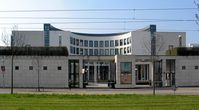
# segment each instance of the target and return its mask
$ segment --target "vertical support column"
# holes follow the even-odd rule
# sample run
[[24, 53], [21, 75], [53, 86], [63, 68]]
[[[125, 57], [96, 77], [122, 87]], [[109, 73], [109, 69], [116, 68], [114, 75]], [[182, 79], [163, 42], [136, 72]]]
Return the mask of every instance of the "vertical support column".
[[163, 86], [167, 86], [166, 75], [166, 60], [164, 59], [162, 59], [162, 76]]
[[132, 64], [132, 68], [131, 66], [132, 70], [132, 87], [135, 87], [136, 85], [136, 81], [135, 68], [135, 59], [133, 57]]
[[94, 64], [94, 83], [97, 83], [97, 65], [95, 61]]
[[108, 80], [112, 79], [110, 77], [110, 75], [111, 71], [110, 73], [111, 69], [110, 71], [111, 66], [109, 61], [108, 67], [109, 71], [108, 69]]
[[82, 88], [83, 88], [83, 75], [82, 71], [83, 67], [83, 61], [80, 57], [79, 62], [79, 87]]
[[69, 62], [68, 58], [66, 58], [66, 85], [65, 85], [67, 89], [69, 87], [69, 83], [68, 85], [69, 79], [69, 64], [68, 66]]

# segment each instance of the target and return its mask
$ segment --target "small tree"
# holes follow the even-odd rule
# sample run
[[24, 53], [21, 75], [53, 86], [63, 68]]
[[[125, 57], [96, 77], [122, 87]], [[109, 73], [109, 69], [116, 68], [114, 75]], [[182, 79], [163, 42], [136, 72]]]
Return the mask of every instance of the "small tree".
[[10, 45], [11, 54], [12, 52], [11, 59], [11, 94], [13, 94], [13, 90], [14, 86], [13, 81], [14, 76], [13, 75], [13, 66], [14, 56], [17, 52], [17, 48], [14, 47], [21, 47], [25, 46], [25, 41], [24, 43], [25, 39], [25, 36], [23, 35], [18, 31], [17, 30], [18, 28], [15, 24], [12, 28], [12, 34], [10, 37], [8, 33], [6, 33], [6, 31], [2, 33], [1, 39], [4, 44], [4, 45], [9, 47]]
[[39, 92], [40, 90], [40, 73], [42, 64], [41, 63], [41, 57], [38, 55], [34, 56], [33, 55], [33, 59], [32, 62], [33, 66], [35, 69], [37, 73], [37, 86]]

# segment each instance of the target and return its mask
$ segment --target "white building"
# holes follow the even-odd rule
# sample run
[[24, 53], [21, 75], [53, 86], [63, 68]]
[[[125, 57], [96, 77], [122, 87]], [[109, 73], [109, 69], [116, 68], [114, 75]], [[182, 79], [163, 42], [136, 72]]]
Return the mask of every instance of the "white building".
[[[166, 50], [170, 50], [176, 47], [186, 47], [186, 36], [185, 32], [156, 32], [156, 25], [151, 25], [146, 28], [135, 31], [122, 33], [102, 34], [95, 34], [77, 33], [58, 29], [48, 24], [44, 24], [44, 31], [13, 31], [12, 38], [12, 46], [24, 46], [28, 48], [32, 47], [36, 48], [45, 47], [49, 47], [49, 49], [55, 46], [61, 48], [66, 47], [70, 56], [58, 55], [51, 56], [47, 54], [43, 56], [36, 55], [43, 58], [39, 60], [41, 63], [40, 68], [41, 72], [38, 76], [36, 67], [31, 70], [32, 66], [32, 60], [35, 55], [29, 54], [21, 54], [14, 58], [14, 87], [37, 87], [38, 85], [42, 87], [53, 87], [65, 88], [69, 87], [69, 83], [73, 87], [78, 87], [82, 88], [85, 83], [86, 82], [94, 84], [114, 82], [116, 88], [133, 88], [139, 85], [151, 85], [154, 80], [157, 86], [170, 86], [174, 85], [181, 86], [199, 86], [198, 66], [199, 63], [198, 56], [166, 56]], [[0, 54], [2, 60], [0, 63], [5, 69], [4, 73], [0, 78], [0, 86], [4, 85], [5, 86], [10, 87], [10, 55]], [[151, 55], [155, 51], [155, 68], [153, 71], [153, 65]]]

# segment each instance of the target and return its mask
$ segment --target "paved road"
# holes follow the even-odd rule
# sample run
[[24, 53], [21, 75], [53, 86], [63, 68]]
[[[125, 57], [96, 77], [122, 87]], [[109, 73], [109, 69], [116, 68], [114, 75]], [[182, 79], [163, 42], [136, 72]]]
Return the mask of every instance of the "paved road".
[[[14, 93], [18, 93], [35, 94], [151, 94], [153, 93], [153, 89], [151, 88], [145, 88], [127, 89], [104, 89], [100, 88], [94, 89], [75, 89], [43, 89], [39, 92], [38, 93], [37, 89], [23, 89], [15, 88], [14, 91]], [[167, 94], [174, 95], [174, 94], [179, 95], [199, 95], [199, 87], [185, 87], [181, 88], [177, 88], [177, 90], [175, 92], [171, 89], [173, 88], [160, 88], [156, 89], [156, 94], [167, 95]], [[8, 88], [0, 88], [0, 94], [8, 94], [10, 93], [10, 89]]]

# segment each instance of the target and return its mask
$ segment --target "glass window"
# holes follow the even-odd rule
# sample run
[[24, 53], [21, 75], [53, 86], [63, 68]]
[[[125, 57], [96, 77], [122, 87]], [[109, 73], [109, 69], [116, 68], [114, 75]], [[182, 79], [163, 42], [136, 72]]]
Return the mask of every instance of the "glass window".
[[114, 55], [114, 49], [110, 49], [110, 55]]
[[94, 47], [98, 47], [98, 41], [94, 41]]
[[84, 40], [84, 46], [87, 47], [88, 47], [88, 40]]
[[121, 38], [120, 40], [120, 46], [124, 45], [123, 44], [123, 42]]
[[124, 54], [126, 54], [126, 46], [124, 49]]
[[59, 36], [59, 46], [62, 46], [62, 36]]
[[109, 49], [105, 49], [105, 55], [109, 55]]
[[80, 55], [83, 55], [83, 50], [84, 49], [80, 48]]
[[182, 70], [185, 70], [186, 68], [186, 66], [182, 66]]
[[115, 46], [118, 46], [119, 44], [118, 40], [115, 40]]
[[195, 69], [198, 70], [198, 66], [195, 66]]
[[130, 53], [130, 47], [127, 47], [127, 53]]
[[118, 55], [119, 51], [118, 53], [118, 48], [116, 48], [115, 51], [115, 55]]
[[47, 66], [43, 66], [43, 70], [47, 70]]
[[84, 55], [88, 55], [88, 49], [84, 49]]
[[73, 53], [72, 46], [70, 46], [70, 53]]
[[76, 48], [76, 54], [79, 54], [79, 48]]
[[105, 41], [105, 47], [109, 47], [109, 41]]
[[112, 39], [110, 42], [110, 47], [114, 47], [114, 41]]
[[130, 44], [130, 38], [127, 38], [127, 44]]
[[76, 45], [79, 46], [79, 39], [76, 39]]
[[93, 49], [89, 49], [89, 55], [93, 55]]
[[15, 70], [19, 70], [19, 66], [15, 66]]
[[120, 55], [123, 55], [123, 48], [120, 48]]
[[100, 47], [104, 47], [104, 42], [102, 41], [100, 41]]
[[98, 49], [94, 49], [94, 55], [97, 56], [98, 54]]
[[90, 40], [89, 43], [89, 47], [93, 47], [93, 41]]
[[1, 71], [4, 72], [5, 72], [5, 66], [1, 66]]
[[70, 53], [76, 54], [75, 53], [75, 47], [70, 46]]
[[33, 70], [33, 66], [29, 66], [29, 70]]
[[104, 55], [104, 49], [100, 49], [100, 55]]
[[73, 38], [73, 45], [77, 44], [75, 42], [75, 38]]
[[74, 38], [70, 37], [70, 44], [73, 44], [73, 39]]
[[124, 39], [124, 45], [128, 44], [127, 43], [126, 39]]
[[132, 63], [130, 62], [122, 62], [120, 63], [121, 77], [120, 75], [121, 84], [131, 84], [132, 82]]
[[80, 46], [83, 46], [83, 40], [80, 40]]
[[58, 65], [57, 70], [62, 70], [62, 68], [63, 67], [59, 66]]

